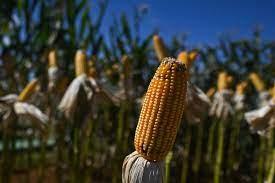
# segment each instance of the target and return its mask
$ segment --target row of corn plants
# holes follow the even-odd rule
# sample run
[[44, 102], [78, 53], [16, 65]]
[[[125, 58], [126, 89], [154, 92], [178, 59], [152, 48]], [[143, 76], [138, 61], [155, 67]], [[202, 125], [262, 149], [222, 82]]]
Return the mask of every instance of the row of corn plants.
[[[1, 40], [11, 40], [1, 42], [0, 49], [0, 163], [0, 182], [151, 182], [274, 182], [274, 70], [274, 43], [262, 41], [257, 30], [252, 38], [234, 41], [224, 37], [217, 46], [194, 47], [188, 52], [185, 40], [175, 36], [168, 44], [154, 32], [143, 38], [139, 32], [141, 28], [140, 21], [145, 15], [137, 11], [133, 22], [125, 15], [115, 20], [109, 31], [109, 35], [101, 34], [100, 29], [107, 2], [99, 3], [99, 16], [89, 15], [89, 1], [48, 2], [42, 1], [22, 1], [7, 3], [6, 7], [13, 15], [5, 14], [7, 22], [1, 20]], [[36, 8], [41, 9], [38, 23], [31, 10]], [[26, 31], [26, 37], [20, 38], [20, 31]], [[22, 23], [18, 23], [13, 17], [18, 18]], [[74, 25], [80, 21], [80, 28]]]

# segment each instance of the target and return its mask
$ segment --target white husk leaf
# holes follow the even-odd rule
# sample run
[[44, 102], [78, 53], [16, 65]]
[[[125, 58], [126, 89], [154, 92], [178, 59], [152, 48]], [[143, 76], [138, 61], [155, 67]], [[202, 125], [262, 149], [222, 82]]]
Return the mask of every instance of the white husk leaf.
[[251, 127], [250, 127], [253, 132], [257, 132], [259, 135], [263, 136], [267, 136], [270, 129], [274, 128], [275, 126], [275, 103], [271, 101], [270, 101], [268, 105], [265, 106], [255, 110], [250, 111], [245, 113], [245, 118]]
[[259, 98], [259, 107], [263, 107], [267, 105], [268, 105], [269, 101], [271, 97], [268, 91], [262, 91], [261, 93], [260, 91]]
[[188, 123], [194, 124], [201, 123], [205, 118], [210, 108], [211, 103], [207, 95], [205, 95], [203, 91], [196, 86], [189, 82], [187, 82], [187, 91], [186, 106], [184, 111], [184, 115]]
[[162, 183], [164, 179], [164, 163], [163, 161], [155, 162], [151, 162], [145, 159], [139, 154], [135, 151], [129, 155], [124, 159], [122, 170], [122, 182], [125, 183]]
[[109, 92], [108, 90], [104, 89], [105, 88], [101, 85], [100, 85], [98, 81], [93, 78], [90, 77], [89, 79], [91, 83], [91, 84], [93, 87], [94, 88], [96, 97], [95, 96], [96, 103], [106, 103], [113, 104], [118, 106], [119, 104], [119, 99], [115, 97], [115, 96], [110, 93]]
[[13, 103], [17, 101], [18, 95], [14, 94], [10, 94], [6, 95], [2, 97], [0, 97], [0, 104], [1, 102], [4, 103], [9, 104]]
[[15, 118], [15, 116], [13, 112], [12, 106], [3, 104], [0, 103], [0, 125], [3, 125], [4, 128], [8, 127], [8, 126]]
[[50, 90], [55, 87], [58, 80], [60, 76], [60, 73], [58, 67], [50, 67], [48, 70], [48, 76], [49, 84], [48, 86]]
[[92, 100], [92, 99], [94, 92], [92, 88], [91, 83], [87, 78], [88, 77], [84, 74], [83, 74], [74, 79], [68, 88], [63, 97], [58, 107], [59, 110], [64, 113], [67, 118], [72, 118], [76, 110], [78, 102], [79, 96], [80, 91], [84, 91], [86, 100], [88, 101]]
[[210, 114], [212, 116], [216, 116], [217, 118], [222, 120], [225, 121], [227, 120], [229, 116], [233, 115], [234, 112], [232, 106], [231, 102], [232, 92], [229, 90], [223, 90], [219, 92], [217, 92], [215, 93], [212, 106], [211, 105]]
[[245, 107], [245, 95], [241, 94], [238, 94], [236, 93], [233, 98], [234, 104], [235, 109], [238, 111], [242, 111]]
[[14, 110], [17, 116], [20, 117], [26, 117], [30, 119], [33, 124], [41, 130], [44, 131], [47, 125], [49, 120], [48, 116], [41, 112], [38, 108], [33, 105], [22, 102], [15, 102], [14, 105]]
[[18, 96], [15, 94], [9, 94], [2, 97], [0, 97], [0, 124], [3, 125], [4, 128], [7, 128], [9, 124], [10, 124], [15, 120], [16, 116], [15, 117], [13, 109], [13, 105], [17, 100]]

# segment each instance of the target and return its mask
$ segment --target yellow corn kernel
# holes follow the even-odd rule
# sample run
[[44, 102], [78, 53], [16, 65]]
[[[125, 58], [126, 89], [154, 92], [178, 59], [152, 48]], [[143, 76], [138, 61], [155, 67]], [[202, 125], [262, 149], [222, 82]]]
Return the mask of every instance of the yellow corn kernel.
[[218, 91], [220, 91], [224, 89], [228, 89], [228, 79], [227, 81], [228, 76], [226, 72], [220, 72], [218, 78], [218, 84], [217, 82]]
[[87, 74], [87, 68], [86, 55], [84, 51], [80, 50], [78, 50], [75, 57], [75, 75], [78, 76], [83, 74]]
[[35, 79], [31, 81], [23, 90], [18, 97], [18, 101], [23, 102], [29, 99], [30, 97], [34, 92], [38, 83], [38, 81], [39, 80]]
[[149, 85], [144, 101], [136, 130], [134, 143], [136, 151], [149, 161], [156, 161], [163, 160], [172, 147], [174, 143], [183, 112], [186, 93], [187, 82], [185, 65], [178, 61], [172, 58], [164, 58]]
[[216, 90], [213, 86], [212, 88], [211, 88], [207, 91], [206, 95], [210, 98], [215, 94]]
[[249, 84], [245, 81], [240, 82], [238, 85], [237, 83], [236, 89], [236, 93], [240, 95], [243, 95], [244, 94], [246, 89], [248, 85]]
[[159, 60], [160, 61], [164, 58], [169, 56], [167, 50], [163, 41], [158, 35], [156, 35], [153, 37], [154, 49]]
[[54, 50], [50, 51], [50, 52], [48, 56], [48, 61], [49, 67], [57, 67], [58, 66], [57, 63], [57, 59], [56, 52], [57, 51]]
[[254, 73], [251, 73], [249, 76], [249, 78], [252, 82], [257, 91], [260, 92], [265, 90], [265, 85], [264, 83], [258, 74]]

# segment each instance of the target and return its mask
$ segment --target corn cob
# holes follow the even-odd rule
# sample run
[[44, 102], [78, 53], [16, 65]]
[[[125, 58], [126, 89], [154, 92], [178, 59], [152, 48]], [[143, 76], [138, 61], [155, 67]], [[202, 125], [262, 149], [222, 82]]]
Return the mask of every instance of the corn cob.
[[182, 61], [186, 66], [187, 70], [189, 70], [192, 64], [195, 60], [197, 58], [198, 54], [196, 51], [192, 51], [189, 53], [185, 52], [187, 51], [183, 51], [181, 52], [180, 52], [177, 59], [180, 61]]
[[78, 50], [75, 57], [75, 75], [78, 76], [83, 74], [87, 74], [87, 67], [86, 56], [85, 52], [81, 51], [83, 50]]
[[264, 91], [265, 89], [265, 85], [263, 81], [258, 74], [254, 73], [251, 73], [249, 76], [249, 77], [257, 91], [260, 92]]
[[156, 35], [153, 38], [154, 45], [154, 49], [159, 60], [160, 61], [164, 58], [168, 56], [169, 56], [167, 50], [163, 41], [160, 36]]
[[38, 81], [39, 80], [35, 79], [31, 81], [23, 90], [18, 97], [18, 101], [24, 102], [25, 101], [29, 99], [29, 98], [34, 92], [38, 83]]
[[189, 71], [192, 64], [195, 60], [198, 54], [196, 53], [198, 52], [193, 51], [189, 53], [185, 52], [187, 51], [183, 51], [179, 53], [177, 60], [178, 60], [184, 63], [187, 69], [186, 76], [187, 74], [187, 80], [189, 77]]
[[135, 139], [134, 142], [136, 151], [146, 159], [152, 161], [158, 161], [163, 160], [171, 148], [174, 142], [183, 112], [186, 93], [186, 84], [187, 80], [186, 75], [186, 68], [182, 63], [172, 58], [164, 58], [151, 81], [147, 91], [141, 112], [135, 135]]
[[185, 64], [187, 69], [189, 69], [191, 63], [189, 62], [188, 61], [188, 53], [185, 51], [183, 51], [179, 53], [177, 59], [178, 60], [184, 63]]
[[218, 87], [218, 91], [221, 91], [225, 89], [228, 89], [228, 76], [226, 72], [221, 72], [220, 74], [219, 72], [217, 87]]
[[212, 88], [211, 88], [207, 91], [206, 95], [210, 98], [215, 94], [216, 90], [213, 86]]
[[57, 60], [56, 51], [54, 50], [50, 52], [48, 57], [49, 63], [48, 62], [49, 66], [50, 67], [57, 67]]
[[247, 82], [245, 81], [240, 82], [238, 85], [237, 83], [236, 89], [236, 93], [240, 95], [243, 95], [244, 94], [247, 87]]

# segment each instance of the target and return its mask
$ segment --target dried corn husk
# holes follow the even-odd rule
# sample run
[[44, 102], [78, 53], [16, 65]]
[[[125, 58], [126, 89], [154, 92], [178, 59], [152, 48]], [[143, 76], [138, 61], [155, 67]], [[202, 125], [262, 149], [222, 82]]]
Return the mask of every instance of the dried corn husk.
[[233, 101], [235, 106], [234, 106], [237, 111], [241, 111], [244, 110], [245, 106], [245, 94], [244, 94], [248, 84], [247, 83], [246, 81], [244, 81], [240, 82], [236, 87], [236, 91], [235, 94], [233, 98]]
[[17, 101], [18, 97], [18, 96], [14, 94], [11, 94], [0, 98], [0, 117], [2, 122], [3, 122], [5, 127], [8, 127], [8, 125], [18, 118], [25, 117], [29, 119], [33, 124], [35, 126], [43, 132], [45, 132], [46, 128], [47, 125], [49, 120], [47, 116], [43, 113], [36, 107], [33, 105], [26, 103]]
[[207, 115], [210, 108], [211, 103], [207, 95], [200, 89], [194, 85], [189, 82], [187, 82], [187, 91], [186, 106], [184, 111], [184, 115], [188, 123], [194, 124], [199, 123], [203, 121]]
[[234, 109], [235, 107], [236, 111], [240, 111], [244, 109], [245, 107], [245, 96], [244, 94], [240, 94], [236, 93], [233, 98], [234, 105]]
[[217, 84], [218, 91], [216, 92], [214, 96], [213, 103], [210, 110], [210, 116], [214, 116], [218, 119], [225, 121], [234, 113], [232, 105], [232, 101], [231, 99], [233, 95], [233, 93], [232, 91], [228, 89], [230, 84], [229, 82], [228, 75], [226, 72], [223, 72], [219, 73]]
[[94, 100], [93, 100], [95, 108], [98, 104], [110, 104], [114, 105], [119, 106], [120, 100], [119, 102], [119, 98], [118, 98], [113, 95], [106, 89], [95, 79], [91, 77], [89, 77], [89, 81], [90, 81], [93, 88], [94, 88], [95, 94]]
[[18, 95], [14, 94], [10, 94], [6, 95], [2, 97], [0, 97], [0, 103], [12, 104], [17, 101], [18, 97]]
[[269, 104], [265, 106], [255, 110], [248, 112], [245, 113], [245, 118], [250, 126], [250, 128], [252, 131], [257, 133], [262, 136], [266, 136], [270, 130], [271, 129], [275, 127], [275, 101], [271, 100], [270, 100]]
[[125, 183], [162, 183], [164, 180], [164, 162], [162, 161], [155, 162], [149, 161], [145, 159], [136, 151], [126, 157], [123, 163], [122, 172], [122, 182]]
[[233, 115], [234, 112], [232, 106], [231, 99], [233, 94], [232, 91], [224, 89], [225, 90], [220, 91], [215, 93], [212, 105], [210, 111], [210, 115], [212, 116], [216, 116], [218, 119], [227, 120], [229, 116]]
[[46, 132], [46, 128], [49, 120], [48, 116], [41, 112], [38, 108], [33, 105], [21, 102], [16, 102], [14, 105], [14, 110], [17, 116], [20, 117], [25, 117], [29, 119], [33, 124], [35, 126], [43, 132]]
[[48, 78], [49, 82], [48, 87], [50, 91], [54, 88], [55, 88], [60, 77], [60, 72], [58, 68], [59, 67], [54, 66], [53, 67], [49, 67], [48, 70]]
[[259, 107], [262, 107], [268, 105], [269, 101], [271, 97], [270, 93], [267, 91], [261, 91], [259, 94], [259, 100], [258, 104], [259, 102]]
[[0, 126], [1, 124], [4, 129], [7, 129], [9, 125], [10, 124], [16, 119], [16, 115], [15, 115], [13, 110], [11, 109], [13, 108], [8, 105], [6, 105], [2, 103], [0, 103]]
[[14, 115], [13, 106], [12, 108], [13, 104], [17, 101], [18, 96], [15, 94], [11, 94], [1, 97], [0, 98], [0, 122], [1, 126], [3, 124], [5, 129], [6, 128], [7, 128], [10, 123], [16, 119], [16, 115]]
[[82, 74], [75, 78], [70, 85], [64, 95], [58, 107], [59, 110], [64, 113], [66, 118], [71, 119], [73, 118], [76, 112], [79, 107], [89, 108], [89, 106], [81, 106], [77, 104], [83, 103], [87, 104], [91, 103], [93, 95], [94, 95], [94, 90], [90, 81], [87, 77], [86, 74]]

